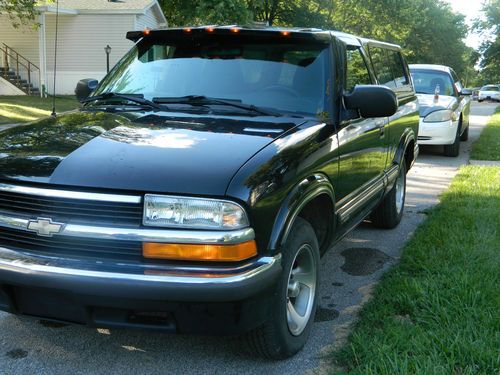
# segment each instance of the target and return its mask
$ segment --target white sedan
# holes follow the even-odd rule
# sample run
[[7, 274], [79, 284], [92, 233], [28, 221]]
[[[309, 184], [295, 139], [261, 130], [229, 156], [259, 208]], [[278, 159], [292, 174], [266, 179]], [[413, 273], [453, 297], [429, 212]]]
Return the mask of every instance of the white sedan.
[[492, 100], [500, 102], [500, 85], [488, 85], [484, 86], [480, 89], [478, 97], [478, 101], [481, 102], [485, 100]]
[[420, 108], [420, 120], [418, 136], [418, 143], [422, 145], [444, 145], [444, 155], [454, 157], [459, 155], [460, 141], [468, 140], [470, 103], [471, 91], [463, 88], [456, 74], [452, 68], [440, 65], [422, 64], [413, 64], [409, 66]]

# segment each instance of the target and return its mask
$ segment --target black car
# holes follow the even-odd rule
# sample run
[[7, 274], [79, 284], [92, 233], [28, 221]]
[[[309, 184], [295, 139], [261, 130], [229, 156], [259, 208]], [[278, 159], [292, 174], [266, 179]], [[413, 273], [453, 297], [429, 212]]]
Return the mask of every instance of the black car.
[[418, 105], [409, 73], [398, 46], [335, 32], [305, 29], [256, 29], [232, 27], [202, 27], [131, 32], [126, 36], [137, 43], [99, 84], [93, 80], [82, 80], [75, 91], [85, 105], [77, 111], [0, 132], [0, 309], [8, 312], [99, 327], [133, 327], [178, 332], [218, 334], [242, 334], [253, 353], [277, 359], [291, 356], [303, 347], [310, 332], [318, 300], [320, 256], [367, 217], [379, 228], [395, 228], [403, 215], [406, 175], [417, 157]]

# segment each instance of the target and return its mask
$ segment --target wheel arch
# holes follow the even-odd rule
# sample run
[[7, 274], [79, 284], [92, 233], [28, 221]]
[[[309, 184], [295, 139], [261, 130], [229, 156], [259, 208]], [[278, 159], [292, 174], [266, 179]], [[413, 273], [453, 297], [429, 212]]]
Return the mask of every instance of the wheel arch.
[[[269, 242], [268, 249], [276, 251], [283, 246], [297, 217], [301, 217], [310, 222], [316, 232], [321, 253], [325, 251], [331, 241], [335, 224], [335, 216], [334, 212], [335, 202], [335, 196], [333, 186], [325, 175], [318, 173], [304, 179], [296, 185], [294, 187], [283, 201], [276, 217]], [[325, 218], [325, 215], [327, 220], [318, 220]]]
[[416, 159], [418, 151], [416, 152], [417, 148], [418, 150], [416, 137], [412, 129], [407, 129], [402, 135], [394, 156], [393, 164], [400, 165], [404, 158], [407, 173], [411, 169]]

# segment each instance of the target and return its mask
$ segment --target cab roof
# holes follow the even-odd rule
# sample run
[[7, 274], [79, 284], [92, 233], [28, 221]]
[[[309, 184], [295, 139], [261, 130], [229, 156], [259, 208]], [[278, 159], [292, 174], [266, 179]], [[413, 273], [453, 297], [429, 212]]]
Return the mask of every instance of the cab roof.
[[445, 72], [450, 73], [452, 70], [452, 68], [447, 66], [435, 64], [409, 64], [409, 68], [412, 69], [418, 69], [433, 70]]
[[330, 40], [330, 32], [325, 30], [310, 28], [291, 28], [269, 27], [253, 27], [233, 25], [223, 26], [215, 26], [207, 25], [205, 26], [175, 28], [164, 28], [151, 30], [147, 29], [140, 31], [131, 31], [127, 33], [127, 38], [135, 42], [144, 37], [179, 37], [183, 35], [201, 36], [206, 35], [236, 35], [262, 37], [276, 37], [289, 38], [295, 40], [314, 40], [326, 42]]
[[144, 37], [149, 36], [179, 36], [183, 34], [201, 35], [211, 33], [223, 35], [233, 34], [239, 34], [249, 36], [265, 36], [286, 37], [299, 40], [306, 40], [329, 41], [333, 36], [349, 44], [361, 45], [362, 44], [376, 44], [385, 46], [394, 49], [400, 49], [400, 46], [393, 44], [366, 38], [362, 38], [351, 34], [332, 30], [326, 30], [315, 28], [291, 27], [246, 26], [231, 25], [223, 26], [218, 26], [206, 25], [202, 26], [177, 28], [164, 28], [151, 30], [137, 31], [131, 31], [127, 33], [127, 38], [135, 42]]

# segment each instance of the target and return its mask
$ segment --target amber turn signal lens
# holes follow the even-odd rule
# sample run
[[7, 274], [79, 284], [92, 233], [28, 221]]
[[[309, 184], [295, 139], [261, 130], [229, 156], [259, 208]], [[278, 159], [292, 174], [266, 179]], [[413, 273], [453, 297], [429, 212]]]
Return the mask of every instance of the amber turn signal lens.
[[257, 254], [256, 244], [253, 240], [237, 244], [225, 245], [203, 245], [187, 244], [153, 243], [143, 243], [143, 255], [145, 258], [179, 260], [200, 261], [239, 261], [247, 259]]

